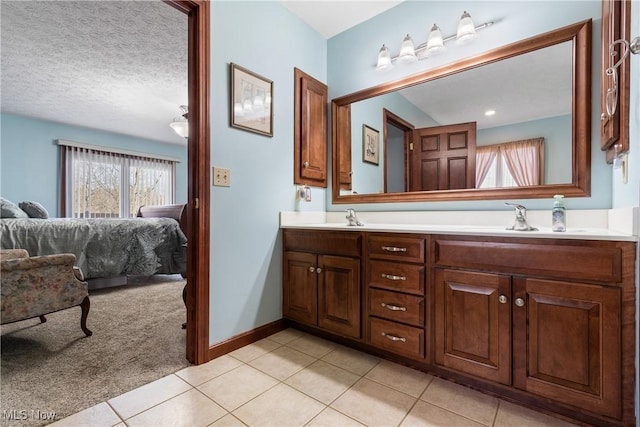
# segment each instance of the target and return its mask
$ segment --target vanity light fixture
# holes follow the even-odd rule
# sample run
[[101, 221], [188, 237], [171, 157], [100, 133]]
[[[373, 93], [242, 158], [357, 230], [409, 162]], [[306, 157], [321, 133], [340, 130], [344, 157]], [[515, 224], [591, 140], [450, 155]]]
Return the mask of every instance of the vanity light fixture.
[[187, 119], [188, 115], [188, 107], [185, 105], [181, 105], [180, 108], [181, 112], [181, 116], [175, 117], [169, 125], [178, 135], [184, 138], [188, 138], [188, 123]]
[[391, 57], [388, 49], [384, 43], [379, 51], [376, 69], [379, 71], [387, 70], [393, 68], [394, 62], [411, 63], [417, 60], [421, 60], [433, 54], [444, 50], [447, 42], [454, 40], [459, 43], [464, 43], [475, 39], [476, 35], [476, 31], [486, 28], [494, 24], [493, 20], [477, 26], [474, 26], [469, 13], [466, 10], [461, 17], [456, 35], [443, 38], [439, 27], [435, 23], [431, 28], [427, 41], [415, 47], [411, 37], [407, 34], [403, 41], [399, 55], [395, 57]]
[[619, 44], [622, 46], [622, 53], [620, 59], [612, 66], [606, 69], [605, 72], [607, 75], [612, 77], [612, 83], [611, 87], [607, 89], [605, 100], [606, 112], [601, 113], [601, 120], [606, 120], [614, 116], [617, 110], [618, 94], [618, 69], [630, 54], [640, 54], [640, 36], [631, 40], [631, 42], [623, 39], [619, 39], [612, 42], [609, 47], [610, 56], [613, 58], [617, 56], [616, 45]]
[[496, 114], [496, 111], [492, 109], [488, 109], [490, 110], [486, 110], [484, 114], [486, 116], [492, 116]]

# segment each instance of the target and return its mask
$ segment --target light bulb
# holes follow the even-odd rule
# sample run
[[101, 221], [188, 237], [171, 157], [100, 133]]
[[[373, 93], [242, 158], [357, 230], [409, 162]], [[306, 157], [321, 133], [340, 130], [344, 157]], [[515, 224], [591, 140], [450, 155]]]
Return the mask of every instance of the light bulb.
[[417, 61], [417, 57], [415, 53], [414, 43], [408, 33], [403, 41], [398, 60], [405, 63], [411, 63]]
[[387, 47], [383, 44], [379, 52], [377, 64], [376, 68], [378, 71], [382, 71], [387, 70], [393, 68], [392, 60]]
[[474, 25], [470, 15], [467, 11], [464, 11], [459, 22], [457, 31], [456, 42], [460, 43], [464, 43], [473, 40], [476, 36], [475, 26]]

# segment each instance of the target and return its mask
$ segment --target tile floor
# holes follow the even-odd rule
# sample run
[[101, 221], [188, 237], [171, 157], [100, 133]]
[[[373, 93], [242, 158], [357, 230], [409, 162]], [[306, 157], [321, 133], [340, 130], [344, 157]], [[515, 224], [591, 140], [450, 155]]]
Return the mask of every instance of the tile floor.
[[365, 354], [293, 329], [288, 329], [200, 366], [192, 366], [75, 414], [50, 425], [55, 427], [76, 426], [195, 426], [432, 426], [567, 426], [571, 424], [506, 402], [412, 369]]

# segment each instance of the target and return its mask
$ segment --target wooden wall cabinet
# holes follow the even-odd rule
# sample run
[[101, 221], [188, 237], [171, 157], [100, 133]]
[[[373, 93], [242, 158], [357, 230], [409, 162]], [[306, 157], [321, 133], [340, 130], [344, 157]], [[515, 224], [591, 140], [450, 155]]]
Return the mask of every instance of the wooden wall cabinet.
[[294, 184], [322, 187], [327, 188], [327, 149], [328, 145], [327, 134], [327, 127], [328, 89], [326, 85], [295, 67], [294, 72], [295, 85], [294, 90], [295, 103], [294, 108]]
[[361, 308], [360, 247], [361, 237], [356, 233], [299, 232], [288, 230], [284, 232], [283, 282], [283, 311], [284, 317], [343, 336], [357, 339], [361, 338]]

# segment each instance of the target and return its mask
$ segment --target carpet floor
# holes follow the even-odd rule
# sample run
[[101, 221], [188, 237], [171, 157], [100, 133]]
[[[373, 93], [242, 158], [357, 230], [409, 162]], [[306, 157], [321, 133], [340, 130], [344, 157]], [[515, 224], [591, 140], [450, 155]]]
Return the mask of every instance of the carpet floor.
[[185, 281], [178, 275], [133, 279], [133, 284], [115, 288], [90, 291], [91, 307], [86, 325], [94, 334], [86, 338], [80, 327], [80, 308], [76, 307], [47, 315], [47, 322], [41, 324], [38, 318], [1, 326], [1, 381], [0, 425], [5, 426], [38, 426], [48, 424], [55, 420], [42, 420], [48, 413], [56, 413], [55, 421], [189, 366], [185, 356], [186, 331], [180, 328], [187, 314], [181, 296]]

